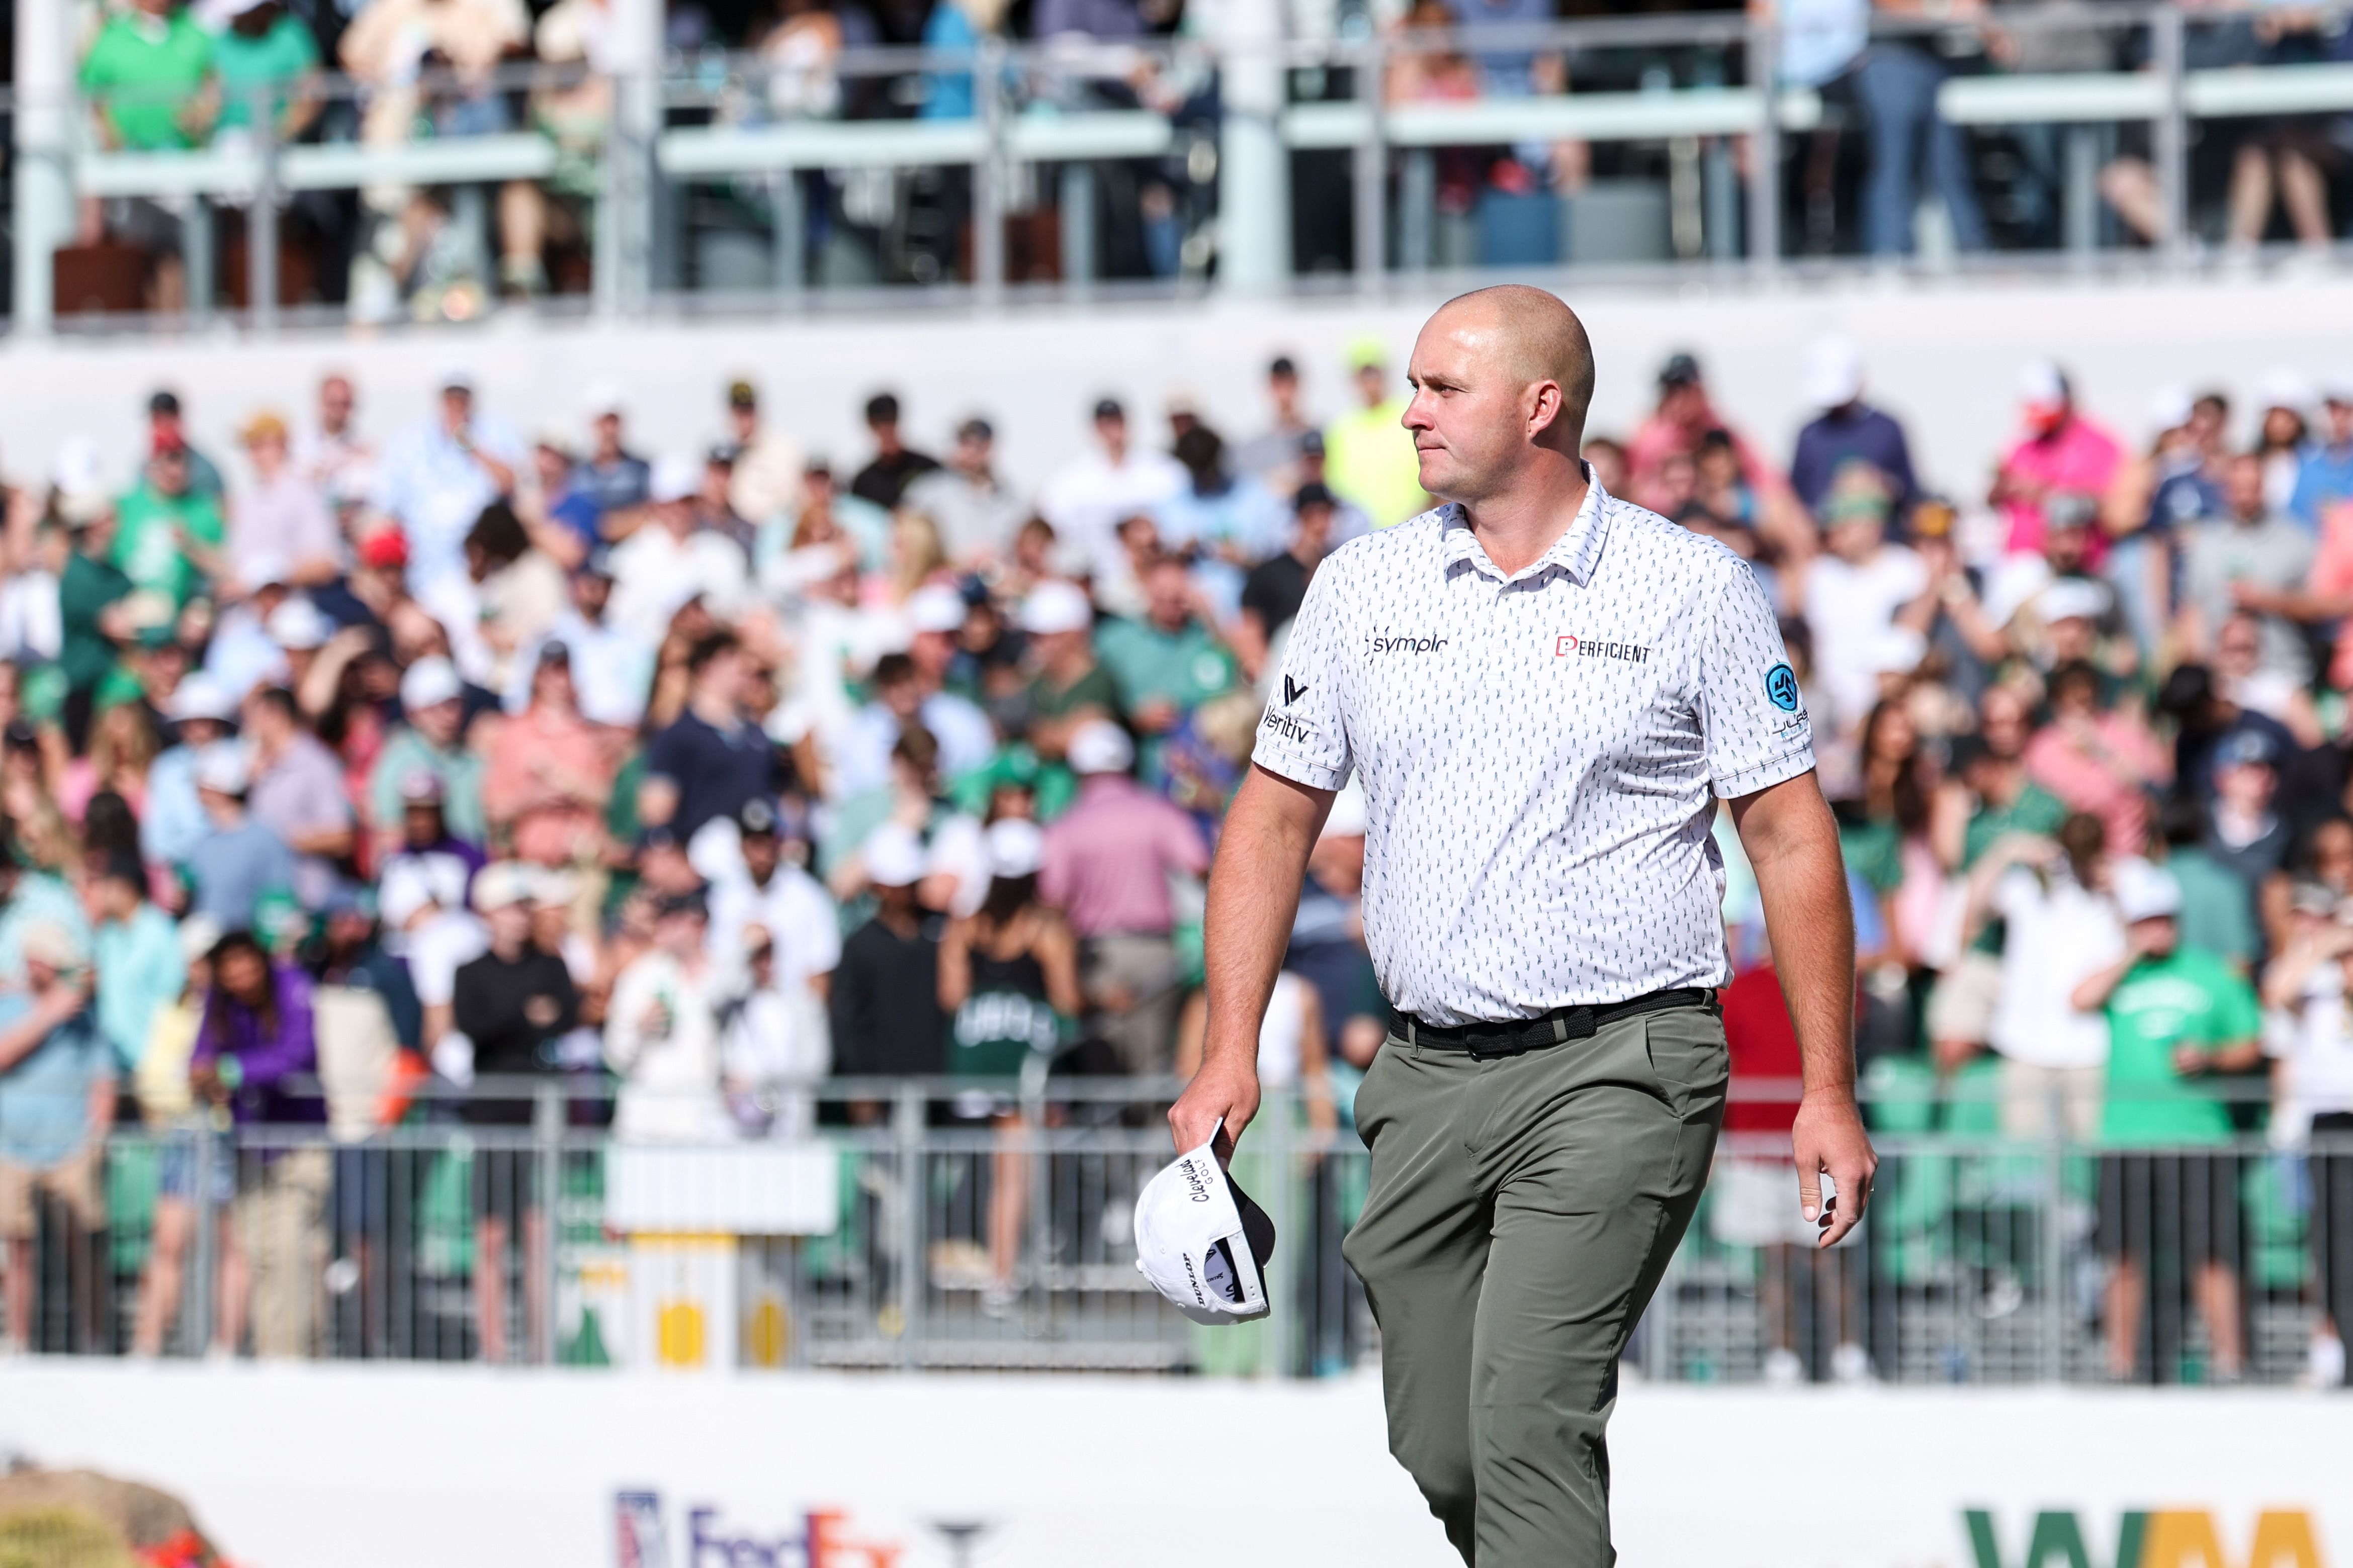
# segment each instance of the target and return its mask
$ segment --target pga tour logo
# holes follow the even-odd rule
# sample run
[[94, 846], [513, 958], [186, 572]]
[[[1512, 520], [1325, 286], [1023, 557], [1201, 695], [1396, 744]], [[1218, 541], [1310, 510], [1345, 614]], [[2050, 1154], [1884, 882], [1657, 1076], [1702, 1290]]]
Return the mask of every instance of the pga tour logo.
[[625, 1490], [615, 1493], [616, 1568], [897, 1568], [906, 1551], [902, 1542], [867, 1538], [852, 1527], [846, 1510], [816, 1509], [801, 1516], [797, 1529], [773, 1533], [734, 1528], [723, 1522], [721, 1510], [705, 1504], [690, 1507], [685, 1513], [687, 1537], [683, 1554], [672, 1553], [659, 1492], [649, 1490]]

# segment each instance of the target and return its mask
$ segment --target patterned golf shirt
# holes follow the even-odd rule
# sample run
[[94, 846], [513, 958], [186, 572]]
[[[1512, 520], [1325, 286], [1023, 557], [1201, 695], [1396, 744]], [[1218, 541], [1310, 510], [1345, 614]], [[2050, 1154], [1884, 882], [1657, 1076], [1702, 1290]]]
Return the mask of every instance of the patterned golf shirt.
[[1317, 570], [1294, 625], [1253, 754], [1260, 766], [1314, 789], [1338, 789], [1355, 771], [1369, 805], [1363, 902], [1366, 942], [1385, 994], [1396, 1006], [1434, 1025], [1533, 1017], [1564, 1005], [1612, 1004], [1663, 988], [1718, 986], [1730, 979], [1719, 912], [1724, 868], [1710, 836], [1715, 796], [1740, 797], [1812, 768], [1810, 726], [1769, 605], [1750, 569], [1723, 546], [1589, 483], [1577, 519], [1549, 551], [1517, 574], [1496, 569], [1456, 505], [1343, 545]]

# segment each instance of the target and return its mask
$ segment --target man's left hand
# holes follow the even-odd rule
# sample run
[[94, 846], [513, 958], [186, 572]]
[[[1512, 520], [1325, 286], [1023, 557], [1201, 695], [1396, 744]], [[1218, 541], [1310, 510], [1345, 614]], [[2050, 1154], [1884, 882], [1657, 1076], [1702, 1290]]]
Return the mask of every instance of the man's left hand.
[[[1828, 1247], [1839, 1242], [1858, 1224], [1867, 1205], [1877, 1161], [1851, 1091], [1827, 1089], [1806, 1094], [1796, 1115], [1792, 1133], [1803, 1216], [1819, 1226], [1818, 1247]], [[1834, 1189], [1830, 1198], [1822, 1196], [1820, 1177], [1829, 1174]]]

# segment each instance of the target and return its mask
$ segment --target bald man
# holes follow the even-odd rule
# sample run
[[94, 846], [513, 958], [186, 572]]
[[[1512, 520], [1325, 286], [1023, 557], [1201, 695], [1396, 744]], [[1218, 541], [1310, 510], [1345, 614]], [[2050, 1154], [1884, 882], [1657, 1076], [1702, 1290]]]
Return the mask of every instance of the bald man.
[[1719, 909], [1723, 868], [1710, 833], [1717, 797], [1726, 799], [1760, 886], [1776, 954], [1805, 1059], [1793, 1197], [1827, 1247], [1860, 1219], [1875, 1162], [1853, 1100], [1852, 921], [1834, 825], [1817, 786], [1809, 721], [1770, 608], [1747, 568], [1724, 546], [1607, 494], [1577, 456], [1596, 371], [1583, 325], [1559, 300], [1535, 289], [1499, 287], [1460, 297], [1431, 317], [1415, 345], [1405, 415], [1436, 510], [1335, 551], [1311, 582], [1214, 865], [1207, 918], [1208, 1026], [1202, 1068], [1169, 1113], [1179, 1149], [1239, 1135], [1258, 1107], [1258, 1033], [1291, 930], [1304, 864], [1335, 794], [1354, 772], [1369, 805], [1363, 891], [1365, 933], [1391, 1011], [1390, 1030], [1356, 1102], [1373, 1171], [1366, 1210], [1345, 1245], [1380, 1324], [1390, 1443], [1465, 1562], [1485, 1568], [1583, 1568], [1611, 1563], [1605, 1431], [1620, 1354], [1694, 1209], [1722, 1118], [1728, 1061], [1714, 990], [1730, 979]]

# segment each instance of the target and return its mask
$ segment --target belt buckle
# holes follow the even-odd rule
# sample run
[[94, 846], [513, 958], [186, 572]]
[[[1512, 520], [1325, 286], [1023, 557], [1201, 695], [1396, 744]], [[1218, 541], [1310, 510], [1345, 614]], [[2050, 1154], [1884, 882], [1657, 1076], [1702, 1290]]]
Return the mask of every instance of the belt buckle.
[[1492, 1047], [1466, 1042], [1465, 1052], [1473, 1062], [1503, 1059], [1525, 1054], [1533, 1047], [1525, 1028], [1521, 1034], [1515, 1035], [1498, 1034]]

